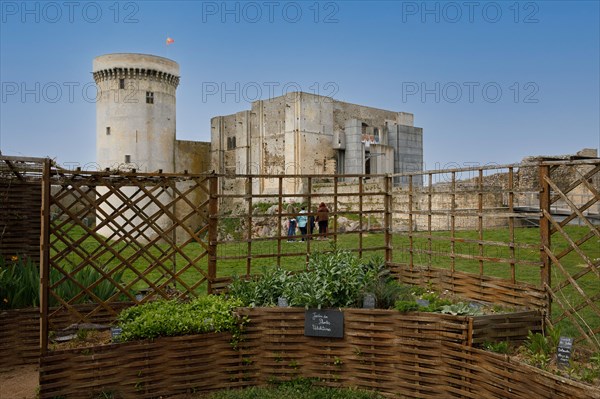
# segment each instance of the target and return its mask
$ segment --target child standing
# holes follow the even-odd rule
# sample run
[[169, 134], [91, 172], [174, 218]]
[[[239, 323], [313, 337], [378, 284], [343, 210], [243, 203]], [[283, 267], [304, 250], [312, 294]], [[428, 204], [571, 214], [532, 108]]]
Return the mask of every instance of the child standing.
[[292, 242], [296, 241], [292, 238], [296, 235], [296, 231], [297, 223], [296, 219], [293, 216], [288, 219], [288, 230], [287, 234], [288, 238], [287, 242]]

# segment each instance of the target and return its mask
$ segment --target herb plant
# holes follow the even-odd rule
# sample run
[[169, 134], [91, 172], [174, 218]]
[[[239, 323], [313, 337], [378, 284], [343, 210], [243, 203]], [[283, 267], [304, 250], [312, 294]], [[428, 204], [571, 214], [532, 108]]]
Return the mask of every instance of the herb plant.
[[122, 311], [118, 319], [119, 324], [122, 329], [121, 340], [126, 341], [140, 339], [154, 338], [160, 336], [175, 336], [211, 332], [223, 332], [228, 331], [234, 333], [234, 337], [240, 333], [243, 322], [234, 312], [235, 308], [240, 307], [243, 303], [237, 299], [229, 299], [219, 296], [211, 295], [197, 298], [190, 302], [184, 303], [174, 300], [167, 301], [163, 300], [155, 301], [129, 308]]

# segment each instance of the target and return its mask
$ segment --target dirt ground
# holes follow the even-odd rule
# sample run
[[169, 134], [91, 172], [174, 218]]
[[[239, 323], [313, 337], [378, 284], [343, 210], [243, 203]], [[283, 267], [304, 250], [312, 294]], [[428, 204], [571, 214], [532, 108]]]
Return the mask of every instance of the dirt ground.
[[25, 366], [4, 367], [0, 368], [0, 399], [34, 399], [37, 397], [38, 385], [38, 370], [37, 365], [27, 365]]

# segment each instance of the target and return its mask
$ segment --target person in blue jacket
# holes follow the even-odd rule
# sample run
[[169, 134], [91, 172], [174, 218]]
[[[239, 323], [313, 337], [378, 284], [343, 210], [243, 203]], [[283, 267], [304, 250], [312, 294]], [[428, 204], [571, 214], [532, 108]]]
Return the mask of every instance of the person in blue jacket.
[[305, 206], [302, 206], [300, 212], [299, 216], [297, 218], [298, 227], [300, 230], [302, 237], [302, 241], [306, 241], [308, 218], [306, 208]]

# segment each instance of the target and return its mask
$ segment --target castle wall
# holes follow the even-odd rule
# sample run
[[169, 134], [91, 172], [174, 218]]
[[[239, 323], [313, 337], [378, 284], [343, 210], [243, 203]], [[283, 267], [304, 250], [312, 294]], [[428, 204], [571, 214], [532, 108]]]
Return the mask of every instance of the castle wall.
[[[179, 173], [186, 171], [190, 174], [202, 174], [210, 171], [210, 143], [204, 142], [177, 140], [175, 143], [175, 149], [176, 171]], [[175, 203], [174, 209], [177, 219], [184, 220], [183, 224], [187, 227], [187, 230], [180, 227], [176, 229], [176, 240], [178, 243], [187, 242], [190, 236], [190, 232], [196, 232], [200, 228], [205, 225], [207, 220], [206, 207], [202, 208], [201, 213], [198, 213], [196, 209], [190, 206], [188, 202], [181, 200]], [[197, 178], [198, 182], [190, 181], [177, 182], [176, 188], [179, 193], [185, 194], [188, 201], [196, 206], [206, 201], [209, 198], [205, 191], [199, 188], [195, 188], [197, 184], [200, 184], [201, 180]]]
[[[257, 101], [252, 103], [251, 118], [252, 116], [251, 134], [251, 149], [249, 162], [251, 163], [252, 171], [257, 170], [259, 174], [268, 174], [272, 175], [285, 173], [285, 127], [284, 123], [286, 111], [286, 102], [284, 97], [278, 97], [273, 99]], [[278, 181], [275, 179], [256, 181], [252, 191], [259, 193], [274, 193], [278, 192]]]
[[[327, 97], [301, 92], [297, 92], [267, 100], [253, 101], [251, 110], [225, 116], [214, 117], [211, 121], [211, 159], [216, 170], [222, 173], [255, 174], [360, 174], [365, 173], [365, 146], [363, 142], [364, 126], [371, 130], [378, 128], [381, 141], [373, 147], [371, 159], [371, 173], [390, 173], [397, 172], [396, 168], [412, 168], [422, 165], [422, 129], [413, 127], [413, 114], [401, 113], [337, 101]], [[266, 179], [254, 183], [253, 193], [276, 193], [278, 189], [278, 179]], [[306, 190], [303, 180], [289, 178], [283, 182], [285, 194], [303, 194]], [[237, 183], [232, 183], [223, 190], [238, 190]], [[390, 128], [395, 133], [393, 144], [388, 139]], [[398, 162], [397, 157], [408, 157]], [[233, 138], [236, 145], [231, 145]]]

